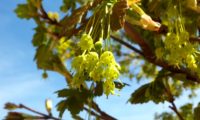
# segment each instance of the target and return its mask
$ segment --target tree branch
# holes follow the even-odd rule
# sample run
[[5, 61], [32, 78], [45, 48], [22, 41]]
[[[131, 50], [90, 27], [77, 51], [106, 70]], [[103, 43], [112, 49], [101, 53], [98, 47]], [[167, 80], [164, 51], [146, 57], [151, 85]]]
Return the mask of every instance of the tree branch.
[[117, 120], [117, 119], [109, 115], [100, 109], [98, 105], [93, 101], [92, 102], [92, 108], [98, 112], [99, 113], [100, 113], [101, 118], [103, 118], [105, 120]]
[[102, 117], [93, 111], [85, 107], [84, 106], [84, 110], [85, 110], [89, 113], [90, 113], [94, 116], [99, 117], [97, 118], [101, 118]]
[[142, 37], [138, 34], [137, 33], [133, 28], [128, 22], [125, 22], [124, 27], [124, 29], [126, 33], [134, 42], [138, 43], [141, 48], [143, 52], [143, 55], [148, 58], [151, 59], [153, 58], [151, 57], [155, 57], [149, 45], [144, 41]]
[[[49, 118], [42, 116], [34, 116], [27, 114], [26, 113], [24, 117], [23, 115], [25, 114], [21, 112], [8, 112], [8, 113], [5, 119], [2, 120], [23, 120], [21, 119], [26, 120], [45, 120], [49, 119]], [[21, 116], [22, 114], [23, 118], [19, 119], [18, 116], [22, 117]], [[54, 120], [53, 118], [52, 120]]]
[[196, 37], [191, 37], [190, 40], [192, 42], [196, 42], [200, 43], [200, 37], [194, 38]]
[[19, 108], [21, 108], [25, 109], [34, 113], [42, 116], [47, 119], [60, 120], [61, 120], [61, 119], [54, 117], [50, 115], [45, 114], [32, 109], [33, 108], [30, 108], [22, 104], [19, 104]]
[[[184, 120], [183, 117], [178, 110], [174, 102], [175, 100], [170, 88], [168, 81], [166, 80], [167, 83], [166, 83], [164, 88], [169, 98], [167, 101], [172, 105], [168, 107], [173, 110], [176, 114], [180, 120]], [[170, 75], [169, 73], [168, 75]]]
[[113, 35], [111, 35], [111, 38], [114, 38], [112, 39], [120, 43], [130, 49], [143, 56], [145, 55], [139, 50], [133, 46], [119, 38]]
[[172, 101], [170, 102], [172, 106], [169, 106], [169, 108], [173, 110], [177, 115], [180, 120], [184, 120], [182, 116], [177, 109], [176, 105], [175, 105], [174, 101]]
[[47, 21], [47, 23], [59, 26], [61, 26], [61, 24], [55, 20], [53, 20], [50, 18], [49, 17], [42, 4], [40, 4], [40, 8], [39, 9], [41, 13], [42, 14], [39, 14], [40, 17]]

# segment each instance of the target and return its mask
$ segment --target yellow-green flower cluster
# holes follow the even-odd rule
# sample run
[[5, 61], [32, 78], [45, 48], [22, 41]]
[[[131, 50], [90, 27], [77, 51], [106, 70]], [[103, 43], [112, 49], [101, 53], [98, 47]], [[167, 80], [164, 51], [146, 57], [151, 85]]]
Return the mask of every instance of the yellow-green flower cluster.
[[120, 67], [119, 65], [115, 60], [113, 53], [109, 51], [106, 51], [101, 54], [99, 54], [96, 52], [91, 51], [91, 50], [94, 46], [92, 38], [88, 35], [84, 33], [79, 43], [79, 45], [84, 52], [83, 53], [83, 54], [76, 57], [72, 60], [72, 64], [71, 65], [75, 72], [73, 79], [72, 86], [75, 87], [79, 87], [86, 82], [84, 81], [90, 79], [91, 79], [95, 82], [97, 82], [102, 81], [103, 83], [104, 92], [107, 96], [110, 94], [114, 94], [115, 87], [114, 80], [118, 79], [120, 74], [119, 69], [120, 71]]
[[168, 19], [167, 26], [168, 24], [169, 31], [165, 37], [164, 41], [163, 39], [164, 44], [164, 48], [157, 48], [155, 51], [155, 53], [158, 59], [162, 59], [162, 58], [166, 60], [172, 65], [179, 68], [180, 66], [185, 67], [187, 67], [192, 70], [196, 70], [197, 66], [196, 56], [197, 50], [197, 46], [189, 41], [189, 33], [186, 31], [184, 23], [184, 19], [180, 12], [178, 11], [177, 6], [173, 6], [169, 8]]
[[57, 46], [57, 51], [59, 55], [61, 55], [65, 53], [67, 49], [68, 47], [69, 49], [70, 44], [69, 40], [66, 40], [65, 37], [62, 37], [59, 41], [58, 45]]
[[85, 51], [86, 50], [90, 51], [94, 46], [92, 37], [91, 36], [87, 34], [83, 34], [80, 40], [79, 45], [81, 49], [81, 50]]

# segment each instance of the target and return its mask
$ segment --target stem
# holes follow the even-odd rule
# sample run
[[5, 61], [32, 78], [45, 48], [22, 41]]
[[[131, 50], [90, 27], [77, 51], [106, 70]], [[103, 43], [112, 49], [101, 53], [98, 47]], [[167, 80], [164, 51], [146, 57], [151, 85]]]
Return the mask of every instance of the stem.
[[117, 120], [117, 119], [109, 115], [105, 112], [101, 110], [97, 104], [93, 101], [92, 104], [92, 108], [98, 112], [99, 114], [100, 112], [100, 117], [104, 120]]
[[141, 48], [145, 57], [149, 59], [153, 59], [155, 57], [152, 51], [152, 50], [149, 45], [136, 31], [130, 23], [126, 22], [125, 21], [124, 28], [124, 29], [126, 33], [131, 39], [132, 40], [138, 44]]
[[169, 98], [168, 102], [171, 103], [171, 106], [168, 107], [173, 110], [176, 114], [180, 120], [184, 120], [183, 117], [178, 110], [174, 102], [174, 100], [175, 100], [173, 95], [170, 89], [170, 87], [168, 83], [168, 81], [166, 81], [165, 86], [165, 88], [164, 88]]
[[57, 25], [57, 26], [61, 26], [61, 24], [55, 20], [53, 20], [49, 18], [47, 13], [44, 8], [42, 4], [40, 6], [40, 10], [41, 14], [39, 14], [40, 17], [44, 19], [50, 24]]
[[89, 113], [90, 113], [94, 116], [99, 117], [97, 118], [102, 118], [102, 117], [93, 111], [88, 109], [89, 108], [84, 107], [84, 111], [85, 110]]
[[47, 119], [60, 120], [61, 120], [61, 119], [54, 117], [50, 115], [45, 114], [32, 109], [33, 108], [30, 108], [22, 104], [21, 105], [20, 103], [19, 108], [21, 108], [25, 109], [34, 113], [42, 116], [46, 118]]
[[112, 39], [120, 43], [130, 49], [143, 56], [145, 55], [139, 50], [130, 44], [117, 37], [113, 35], [111, 35], [111, 38], [114, 38]]
[[182, 116], [179, 111], [178, 111], [176, 106], [174, 102], [175, 101], [172, 101], [170, 102], [172, 106], [169, 106], [169, 108], [173, 110], [176, 114], [180, 120], [184, 120]]

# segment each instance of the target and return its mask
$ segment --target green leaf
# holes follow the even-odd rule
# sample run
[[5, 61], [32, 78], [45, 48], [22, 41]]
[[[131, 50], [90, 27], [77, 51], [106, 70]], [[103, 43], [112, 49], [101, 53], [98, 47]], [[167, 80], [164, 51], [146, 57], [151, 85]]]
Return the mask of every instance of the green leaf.
[[35, 7], [31, 4], [19, 4], [15, 10], [15, 12], [19, 18], [29, 19], [37, 16], [37, 8]]
[[144, 65], [142, 65], [142, 70], [144, 75], [145, 73], [145, 77], [149, 78], [154, 77], [157, 73], [157, 69], [155, 65], [151, 63], [147, 62], [146, 61]]
[[58, 97], [66, 97], [72, 95], [76, 93], [76, 90], [67, 89], [63, 89], [55, 92], [58, 94]]
[[57, 109], [59, 112], [59, 117], [62, 117], [65, 111], [68, 110], [70, 111], [72, 115], [76, 115], [77, 114], [81, 111], [83, 110], [84, 104], [74, 97], [70, 97], [62, 101], [57, 104]]
[[57, 109], [60, 113], [59, 112], [59, 117], [63, 117], [62, 116], [65, 110], [69, 110], [71, 113], [71, 114], [75, 116], [77, 114], [81, 111], [82, 111], [85, 103], [87, 103], [87, 101], [90, 97], [91, 99], [92, 93], [90, 91], [83, 89], [82, 90], [76, 89], [64, 89], [57, 91], [58, 97], [61, 97], [66, 99], [64, 100], [63, 100], [57, 104]]
[[[60, 8], [61, 11], [64, 12], [69, 12], [69, 10], [74, 11], [77, 6], [77, 5], [81, 4], [81, 5], [85, 4], [89, 2], [91, 2], [91, 0], [63, 0], [63, 4]], [[96, 2], [97, 0], [94, 1]]]
[[66, 100], [64, 100], [60, 101], [56, 106], [57, 106], [57, 111], [59, 111], [59, 117], [61, 118], [63, 115], [66, 109], [68, 108]]
[[177, 120], [173, 115], [173, 113], [164, 112], [160, 114], [157, 114], [156, 112], [155, 116], [155, 120]]
[[72, 8], [70, 9], [74, 10], [76, 6], [76, 1], [74, 0], [63, 0], [63, 4], [60, 8], [60, 10], [64, 12], [68, 12], [69, 9]]
[[141, 103], [145, 103], [151, 101], [152, 101], [157, 104], [161, 102], [168, 101], [168, 99], [169, 99], [167, 94], [165, 90], [166, 88], [166, 87], [162, 79], [158, 80], [156, 80], [150, 83], [146, 84], [142, 86], [133, 93], [132, 94], [130, 99], [129, 100], [130, 103], [134, 104]]
[[71, 37], [72, 33], [73, 35], [73, 31], [75, 28], [77, 23], [80, 23], [82, 18], [85, 13], [86, 15], [86, 13], [88, 9], [90, 4], [88, 4], [86, 5], [81, 7], [73, 11], [71, 15], [69, 16], [64, 17], [60, 22], [60, 24], [61, 24], [63, 25], [62, 30], [63, 28], [62, 32], [63, 30], [64, 34], [70, 37]]
[[83, 110], [84, 104], [85, 103], [81, 102], [81, 100], [76, 98], [74, 95], [73, 97], [69, 97], [66, 102], [68, 105], [68, 110], [70, 111], [72, 115], [76, 115], [77, 114], [81, 111]]
[[86, 101], [88, 97], [92, 96], [92, 95], [91, 91], [87, 90], [82, 88], [83, 89], [63, 89], [56, 92], [58, 95], [58, 97], [72, 97], [73, 96], [77, 98], [78, 99], [79, 99], [84, 102]]
[[135, 93], [132, 93], [131, 98], [129, 100], [130, 103], [134, 104], [141, 103], [145, 103], [151, 100], [149, 99], [151, 98], [146, 97], [145, 95], [147, 91], [149, 86], [150, 86], [150, 84], [146, 84], [140, 87], [140, 88], [133, 92]]
[[39, 8], [41, 4], [42, 0], [28, 0], [28, 3], [33, 5], [35, 8]]
[[46, 30], [43, 24], [41, 24], [39, 25], [35, 28], [36, 33], [35, 31], [35, 33], [33, 37], [33, 38], [32, 42], [33, 46], [39, 46], [43, 44], [45, 44], [46, 40], [47, 42]]
[[50, 40], [46, 45], [44, 44], [38, 47], [37, 50], [35, 57], [35, 58], [37, 65], [38, 68], [41, 69], [53, 71], [55, 71], [63, 75], [64, 75], [68, 74], [67, 70], [64, 64], [60, 58], [57, 54], [53, 53], [53, 48], [56, 41]]
[[49, 49], [48, 46], [44, 45], [42, 45], [38, 47], [36, 53], [35, 58], [34, 58], [36, 61], [38, 68], [43, 69], [49, 70], [53, 70], [53, 67], [51, 63], [49, 63], [50, 59], [51, 57], [52, 59], [53, 54], [52, 53]]
[[193, 120], [193, 111], [192, 113], [193, 108], [193, 104], [189, 103], [186, 104], [180, 107], [180, 112], [184, 119], [185, 118], [187, 120]]

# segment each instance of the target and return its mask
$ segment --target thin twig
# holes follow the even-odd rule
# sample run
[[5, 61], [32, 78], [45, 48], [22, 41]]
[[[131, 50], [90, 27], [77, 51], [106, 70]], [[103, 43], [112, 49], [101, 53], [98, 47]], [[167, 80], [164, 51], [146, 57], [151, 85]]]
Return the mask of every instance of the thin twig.
[[184, 119], [177, 109], [176, 105], [175, 105], [174, 101], [172, 101], [170, 102], [172, 106], [169, 106], [169, 108], [173, 110], [177, 115], [180, 120], [184, 120]]
[[143, 56], [145, 55], [139, 50], [133, 46], [119, 38], [113, 35], [111, 35], [111, 38], [114, 38], [112, 39], [120, 43], [130, 49]]
[[84, 106], [84, 110], [85, 110], [89, 113], [90, 113], [94, 116], [99, 117], [97, 118], [101, 118], [102, 117], [93, 111], [85, 107]]
[[40, 4], [40, 10], [41, 14], [39, 14], [39, 16], [47, 21], [47, 23], [59, 26], [61, 26], [61, 24], [55, 20], [53, 20], [50, 18], [49, 17], [42, 4]]
[[101, 118], [103, 118], [105, 120], [117, 120], [117, 119], [109, 115], [105, 112], [101, 110], [97, 104], [93, 101], [92, 102], [92, 108], [95, 110], [99, 113], [100, 113]]
[[200, 43], [200, 37], [191, 37], [189, 40], [192, 42], [196, 42]]
[[[172, 105], [168, 107], [173, 110], [176, 114], [180, 120], [184, 120], [183, 117], [179, 112], [174, 102], [175, 100], [170, 88], [170, 87], [167, 80], [166, 79], [166, 83], [164, 88], [169, 98], [168, 101], [168, 102]], [[169, 73], [168, 75], [170, 75]]]
[[152, 51], [152, 50], [148, 44], [136, 31], [132, 26], [130, 23], [126, 22], [125, 21], [124, 28], [124, 29], [126, 33], [131, 39], [132, 40], [138, 44], [141, 48], [145, 57], [151, 59], [154, 57], [155, 57], [153, 52]]
[[22, 104], [19, 104], [19, 108], [21, 108], [25, 109], [34, 113], [42, 116], [46, 118], [47, 119], [60, 120], [61, 120], [61, 119], [48, 115], [37, 111], [32, 109], [33, 108], [30, 108]]
[[[30, 119], [30, 120], [45, 120], [49, 118], [43, 116], [33, 116], [28, 114], [27, 116], [26, 115], [24, 119], [28, 120], [27, 119]], [[15, 120], [15, 119], [20, 120], [16, 118], [13, 118], [11, 119], [11, 118], [9, 118], [9, 116], [13, 116], [13, 115], [23, 115], [24, 113], [21, 113], [21, 112], [8, 112], [8, 115], [7, 116], [8, 118], [6, 118], [2, 120]], [[21, 119], [20, 119], [21, 120]]]

